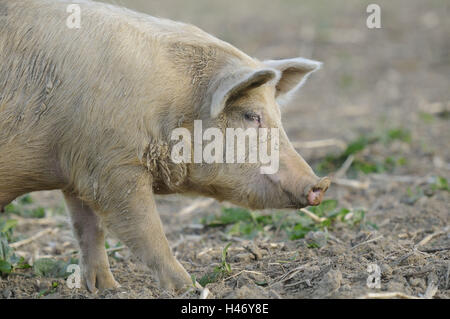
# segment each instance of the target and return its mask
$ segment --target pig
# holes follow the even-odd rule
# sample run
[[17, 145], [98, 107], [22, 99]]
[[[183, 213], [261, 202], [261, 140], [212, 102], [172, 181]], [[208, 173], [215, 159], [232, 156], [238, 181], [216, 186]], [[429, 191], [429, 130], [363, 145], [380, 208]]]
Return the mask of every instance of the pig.
[[[119, 286], [111, 273], [104, 243], [106, 229], [119, 238], [154, 274], [163, 288], [179, 291], [193, 285], [190, 275], [171, 252], [155, 205], [155, 194], [191, 194], [210, 197], [254, 209], [272, 208], [295, 209], [320, 203], [331, 181], [327, 177], [319, 178], [293, 147], [282, 126], [280, 105], [284, 104], [312, 73], [321, 67], [321, 63], [303, 58], [260, 61], [192, 25], [149, 16], [116, 6], [89, 1], [39, 0], [0, 0], [0, 208], [19, 196], [32, 191], [61, 190], [69, 211], [72, 227], [80, 248], [80, 264], [85, 285], [90, 292]], [[172, 130], [181, 127], [192, 131], [194, 120], [201, 120], [204, 128], [279, 128], [279, 170], [273, 174], [261, 174], [258, 163], [175, 163], [170, 156]], [[80, 25], [78, 29], [67, 25], [69, 3], [80, 7]]]

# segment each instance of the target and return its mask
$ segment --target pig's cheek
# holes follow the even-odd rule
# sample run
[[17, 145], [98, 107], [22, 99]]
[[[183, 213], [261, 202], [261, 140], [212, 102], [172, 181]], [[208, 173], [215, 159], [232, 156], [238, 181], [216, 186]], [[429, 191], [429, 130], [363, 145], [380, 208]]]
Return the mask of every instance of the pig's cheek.
[[[263, 179], [258, 183], [260, 188], [260, 194], [265, 197], [264, 200], [268, 200], [268, 205], [272, 205], [278, 202], [280, 205], [289, 204], [290, 200], [289, 196], [282, 190], [281, 183], [281, 179], [279, 174], [265, 174]], [[271, 194], [271, 198], [266, 198], [267, 194]]]

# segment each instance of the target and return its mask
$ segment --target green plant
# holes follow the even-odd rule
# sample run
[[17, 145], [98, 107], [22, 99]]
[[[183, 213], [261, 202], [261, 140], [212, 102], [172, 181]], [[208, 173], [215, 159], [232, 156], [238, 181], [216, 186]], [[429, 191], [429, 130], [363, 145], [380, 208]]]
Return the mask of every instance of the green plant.
[[231, 267], [226, 260], [228, 252], [228, 250], [231, 245], [231, 243], [229, 243], [223, 248], [222, 253], [221, 264], [215, 267], [213, 271], [206, 274], [203, 277], [198, 280], [198, 282], [201, 286], [205, 287], [207, 284], [215, 282], [219, 280], [225, 276], [230, 274], [231, 272]]
[[275, 213], [271, 215], [265, 215], [242, 208], [235, 207], [231, 208], [223, 208], [220, 214], [206, 217], [201, 220], [201, 223], [209, 227], [227, 227], [226, 232], [232, 236], [243, 236], [247, 238], [253, 238], [264, 231], [265, 226], [272, 225], [281, 218], [279, 213]]
[[431, 187], [434, 191], [439, 190], [450, 191], [450, 188], [447, 179], [441, 176], [437, 176], [434, 181], [435, 182], [431, 183]]
[[381, 142], [387, 145], [397, 140], [407, 143], [411, 143], [411, 135], [409, 131], [402, 128], [395, 128], [380, 133], [363, 135], [351, 142], [344, 151], [336, 155], [329, 154], [317, 165], [316, 169], [320, 172], [326, 174], [336, 171], [342, 166], [349, 156], [354, 156], [353, 160], [348, 170], [349, 174], [354, 175], [358, 172], [361, 172], [365, 174], [388, 172], [393, 170], [398, 166], [402, 166], [406, 164], [406, 159], [401, 156], [389, 156], [381, 160], [377, 160], [372, 157], [367, 155], [364, 151], [371, 145]]
[[408, 130], [401, 128], [394, 128], [396, 129], [392, 129], [388, 130], [384, 136], [382, 134], [381, 138], [385, 143], [389, 143], [395, 140], [399, 140], [408, 143], [412, 142], [411, 141], [411, 134]]
[[9, 244], [12, 240], [13, 229], [17, 226], [17, 221], [12, 219], [8, 219], [6, 220], [0, 220], [0, 275], [4, 276], [9, 274], [15, 270], [13, 269], [20, 269], [29, 268], [30, 266], [24, 261], [23, 257], [19, 257], [15, 255], [13, 248]]
[[45, 296], [47, 295], [55, 292], [59, 286], [59, 282], [57, 281], [52, 281], [51, 286], [49, 288], [45, 289], [43, 289], [40, 291], [38, 296], [40, 297]]
[[73, 260], [69, 260], [67, 263], [61, 260], [57, 260], [52, 258], [40, 258], [35, 261], [33, 265], [34, 274], [40, 277], [59, 278], [65, 278], [69, 275], [66, 271], [68, 265], [75, 263], [77, 263]]
[[352, 210], [345, 208], [338, 208], [338, 202], [335, 200], [325, 200], [319, 205], [308, 209], [317, 216], [322, 218], [324, 220], [319, 223], [310, 218], [309, 216], [305, 215], [300, 211], [298, 212], [299, 216], [297, 223], [291, 227], [288, 227], [287, 231], [290, 239], [293, 240], [303, 238], [310, 232], [323, 231], [327, 232], [328, 229], [333, 227], [336, 222], [343, 222], [352, 227], [360, 226], [365, 227], [377, 228], [376, 224], [370, 223], [365, 221], [365, 211], [361, 209]]
[[421, 119], [423, 121], [428, 124], [430, 124], [434, 122], [435, 118], [432, 114], [425, 112], [419, 112], [419, 116]]
[[46, 213], [45, 209], [42, 207], [33, 207], [33, 198], [28, 194], [23, 196], [22, 196], [17, 199], [13, 202], [9, 204], [4, 208], [6, 213], [18, 215], [22, 217], [29, 218], [41, 218], [45, 217]]
[[447, 179], [441, 176], [435, 176], [428, 184], [422, 187], [416, 186], [414, 190], [409, 187], [407, 189], [407, 195], [403, 198], [403, 202], [409, 205], [414, 205], [417, 200], [424, 196], [433, 196], [436, 191], [450, 191], [450, 188]]

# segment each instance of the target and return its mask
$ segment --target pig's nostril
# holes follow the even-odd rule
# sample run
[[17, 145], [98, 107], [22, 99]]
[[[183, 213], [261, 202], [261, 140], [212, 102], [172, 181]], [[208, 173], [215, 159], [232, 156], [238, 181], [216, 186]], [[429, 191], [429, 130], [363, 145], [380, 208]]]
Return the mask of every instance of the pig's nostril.
[[312, 206], [316, 206], [320, 204], [322, 200], [324, 192], [322, 189], [318, 189], [314, 188], [310, 190], [307, 196], [308, 204]]
[[325, 177], [324, 177], [313, 187], [310, 190], [307, 195], [307, 200], [309, 205], [314, 206], [319, 205], [322, 201], [324, 194], [328, 188], [331, 182], [329, 178]]

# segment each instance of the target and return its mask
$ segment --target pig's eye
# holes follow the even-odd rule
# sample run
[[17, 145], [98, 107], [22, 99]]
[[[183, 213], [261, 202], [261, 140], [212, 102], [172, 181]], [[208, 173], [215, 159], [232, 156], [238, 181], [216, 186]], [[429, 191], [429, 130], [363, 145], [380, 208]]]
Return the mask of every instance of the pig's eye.
[[252, 112], [248, 112], [244, 114], [244, 116], [245, 120], [257, 123], [257, 124], [261, 124], [261, 116], [259, 114]]

